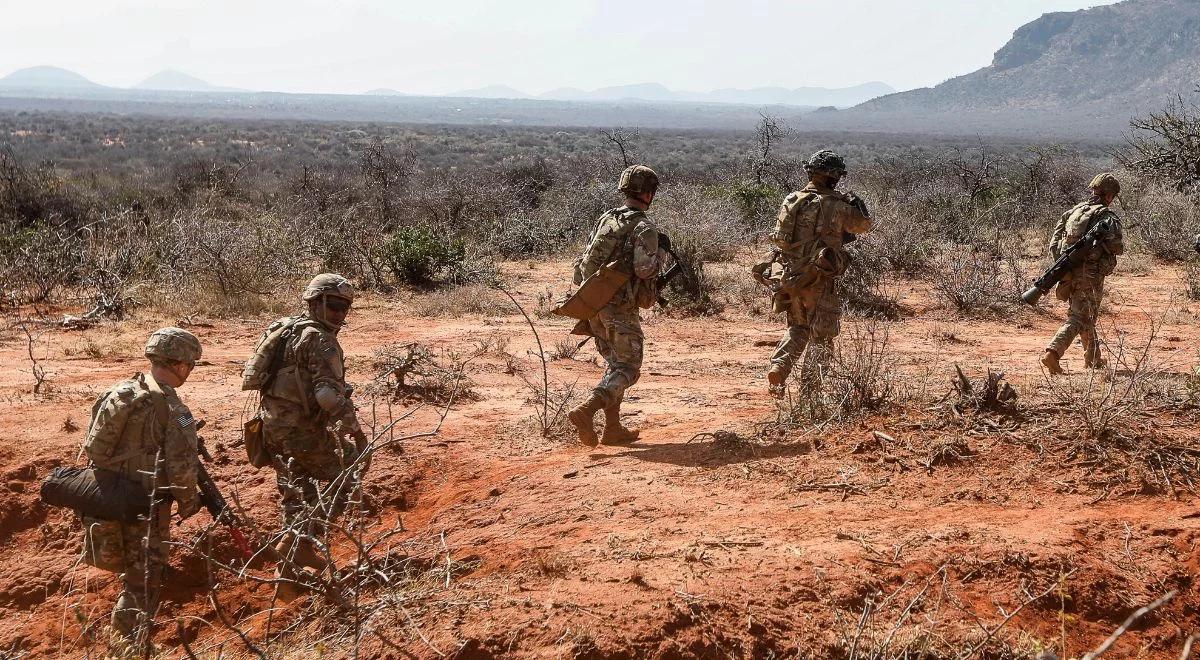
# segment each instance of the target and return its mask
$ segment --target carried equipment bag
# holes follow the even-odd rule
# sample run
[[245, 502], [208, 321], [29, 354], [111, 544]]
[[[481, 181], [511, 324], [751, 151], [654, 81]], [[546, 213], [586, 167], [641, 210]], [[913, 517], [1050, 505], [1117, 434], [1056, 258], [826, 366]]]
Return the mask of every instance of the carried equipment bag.
[[82, 516], [111, 521], [133, 523], [149, 515], [151, 503], [149, 495], [141, 483], [116, 472], [94, 467], [70, 467], [63, 466], [54, 469], [41, 483], [40, 494], [42, 501], [49, 505], [73, 509]]
[[575, 292], [550, 311], [554, 314], [581, 320], [587, 320], [593, 317], [606, 305], [610, 302], [617, 293], [631, 278], [630, 274], [618, 270], [615, 262], [604, 266], [585, 280]]

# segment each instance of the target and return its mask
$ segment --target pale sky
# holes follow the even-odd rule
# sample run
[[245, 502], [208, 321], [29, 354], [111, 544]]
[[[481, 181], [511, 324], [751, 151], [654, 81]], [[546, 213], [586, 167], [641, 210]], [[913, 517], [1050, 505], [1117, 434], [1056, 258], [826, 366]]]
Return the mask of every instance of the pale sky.
[[506, 84], [533, 94], [564, 86], [589, 88], [656, 81], [676, 90], [701, 91], [725, 87], [800, 86], [842, 87], [878, 79], [900, 89], [931, 85], [990, 64], [992, 55], [1018, 27], [1044, 13], [1111, 4], [1111, 0], [843, 0], [818, 2], [811, 0], [507, 0], [503, 2], [461, 0], [0, 0], [0, 77], [22, 67], [49, 64], [74, 70], [101, 84], [127, 87], [164, 68], [175, 68], [215, 84], [270, 91], [356, 93], [383, 86], [419, 94], [437, 94], [491, 84]]

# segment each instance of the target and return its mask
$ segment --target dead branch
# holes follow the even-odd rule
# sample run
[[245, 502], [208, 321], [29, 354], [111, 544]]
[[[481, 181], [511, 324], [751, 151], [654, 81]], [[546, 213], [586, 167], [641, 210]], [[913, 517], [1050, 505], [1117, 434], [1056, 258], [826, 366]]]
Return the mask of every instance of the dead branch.
[[1177, 590], [1171, 590], [1158, 599], [1147, 605], [1139, 608], [1135, 611], [1096, 649], [1083, 655], [1080, 660], [1093, 660], [1111, 649], [1116, 642], [1140, 619], [1171, 601], [1177, 594]]

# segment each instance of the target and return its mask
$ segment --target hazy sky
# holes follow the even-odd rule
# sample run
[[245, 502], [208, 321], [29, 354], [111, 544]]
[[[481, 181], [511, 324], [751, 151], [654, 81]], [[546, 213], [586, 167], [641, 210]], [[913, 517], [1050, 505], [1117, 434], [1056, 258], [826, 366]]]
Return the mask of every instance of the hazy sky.
[[507, 84], [535, 94], [560, 86], [588, 88], [656, 81], [678, 90], [768, 86], [846, 86], [879, 79], [900, 89], [931, 85], [985, 65], [1016, 28], [1044, 13], [1112, 3], [1105, 0], [838, 0], [830, 3], [807, 0], [579, 0], [421, 0], [0, 0], [0, 76], [22, 67], [47, 63], [75, 70], [100, 83], [126, 87], [163, 68], [176, 68], [216, 84], [277, 91], [358, 93], [379, 86], [428, 95], [491, 84]]

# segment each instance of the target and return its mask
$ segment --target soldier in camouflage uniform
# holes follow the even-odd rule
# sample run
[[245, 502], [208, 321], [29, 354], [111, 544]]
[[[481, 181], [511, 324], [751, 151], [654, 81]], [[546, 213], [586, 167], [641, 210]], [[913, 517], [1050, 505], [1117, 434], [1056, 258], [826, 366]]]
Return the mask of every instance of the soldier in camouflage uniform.
[[1112, 228], [1101, 239], [1098, 250], [1092, 252], [1082, 264], [1067, 274], [1058, 284], [1056, 295], [1060, 300], [1069, 301], [1068, 319], [1048, 345], [1041, 362], [1051, 375], [1063, 374], [1060, 360], [1078, 335], [1083, 345], [1085, 368], [1103, 368], [1105, 362], [1100, 355], [1100, 348], [1095, 327], [1102, 299], [1104, 279], [1115, 270], [1116, 256], [1124, 252], [1123, 233], [1119, 219], [1109, 206], [1120, 194], [1120, 184], [1111, 173], [1101, 173], [1090, 182], [1091, 198], [1067, 211], [1056, 224], [1049, 246], [1051, 254], [1056, 260], [1065, 249], [1079, 240], [1097, 223], [1107, 220]]
[[187, 380], [202, 352], [198, 338], [183, 329], [168, 327], [152, 333], [144, 352], [151, 365], [149, 375], [138, 373], [108, 390], [95, 402], [83, 450], [93, 465], [141, 482], [146, 491], [155, 493], [155, 502], [147, 512], [148, 522], [126, 523], [84, 518], [84, 562], [120, 574], [123, 588], [112, 614], [112, 628], [132, 643], [146, 634], [157, 603], [158, 592], [167, 566], [170, 536], [171, 500], [177, 503], [178, 516], [184, 520], [199, 510], [201, 504], [197, 488], [198, 459], [196, 425], [189, 409], [181, 401], [175, 390]]
[[[283, 319], [293, 324], [271, 384], [263, 393], [260, 412], [266, 449], [273, 457], [272, 464], [277, 474], [277, 486], [282, 498], [282, 518], [286, 532], [276, 548], [281, 555], [294, 558], [296, 564], [320, 570], [325, 566], [317, 541], [326, 532], [322, 523], [335, 520], [357, 487], [357, 477], [352, 474], [333, 495], [322, 498], [319, 494], [322, 482], [328, 484], [354, 463], [365, 443], [351, 398], [352, 389], [346, 384], [344, 355], [337, 336], [344, 323], [354, 298], [353, 286], [343, 277], [335, 274], [319, 274], [309, 284], [302, 294], [308, 312], [294, 319]], [[282, 578], [297, 577], [286, 564], [280, 568]]]
[[770, 238], [775, 248], [775, 260], [781, 268], [775, 285], [774, 310], [787, 312], [788, 329], [771, 358], [768, 381], [771, 392], [779, 397], [796, 362], [808, 347], [807, 361], [819, 368], [827, 364], [832, 350], [832, 341], [840, 329], [841, 301], [837, 291], [835, 278], [845, 272], [850, 260], [843, 245], [871, 229], [872, 221], [863, 202], [852, 193], [841, 193], [835, 189], [846, 172], [845, 161], [834, 151], [823, 150], [814, 154], [804, 165], [810, 181], [806, 187], [786, 196]]
[[[629, 280], [595, 316], [586, 322], [607, 365], [606, 372], [588, 399], [568, 413], [568, 419], [577, 427], [580, 443], [595, 447], [600, 441], [611, 446], [635, 442], [639, 434], [624, 427], [620, 421], [620, 409], [626, 390], [639, 380], [643, 356], [644, 335], [641, 328], [639, 308], [651, 308], [657, 299], [656, 279], [666, 257], [659, 249], [659, 233], [646, 214], [658, 188], [658, 175], [648, 167], [636, 165], [625, 169], [620, 178], [618, 188], [625, 196], [625, 205], [605, 212], [598, 220], [587, 247], [574, 268], [574, 283], [578, 285], [598, 271], [602, 266], [613, 264], [616, 269], [630, 275]], [[602, 438], [598, 438], [593, 425], [594, 414], [602, 408], [606, 414]]]

